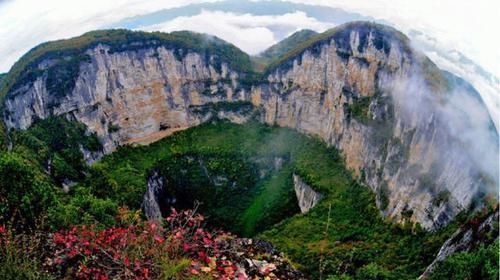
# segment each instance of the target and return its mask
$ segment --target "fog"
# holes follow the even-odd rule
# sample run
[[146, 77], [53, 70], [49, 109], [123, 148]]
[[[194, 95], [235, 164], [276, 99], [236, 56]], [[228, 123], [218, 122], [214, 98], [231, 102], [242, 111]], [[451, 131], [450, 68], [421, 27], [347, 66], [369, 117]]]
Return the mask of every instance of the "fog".
[[[468, 172], [474, 178], [480, 180], [481, 191], [492, 194], [498, 194], [499, 174], [499, 140], [498, 133], [487, 109], [478, 92], [462, 81], [453, 78], [449, 79], [449, 88], [445, 90], [429, 82], [429, 76], [424, 76], [423, 71], [415, 67], [409, 75], [410, 79], [400, 78], [392, 81], [387, 76], [382, 83], [387, 90], [392, 93], [396, 111], [406, 128], [414, 127], [421, 131], [426, 139], [426, 147], [432, 152], [421, 156], [423, 157], [430, 156], [437, 164], [437, 170], [429, 170], [436, 173], [443, 172], [451, 166], [461, 172]], [[430, 79], [441, 79], [433, 76]]]

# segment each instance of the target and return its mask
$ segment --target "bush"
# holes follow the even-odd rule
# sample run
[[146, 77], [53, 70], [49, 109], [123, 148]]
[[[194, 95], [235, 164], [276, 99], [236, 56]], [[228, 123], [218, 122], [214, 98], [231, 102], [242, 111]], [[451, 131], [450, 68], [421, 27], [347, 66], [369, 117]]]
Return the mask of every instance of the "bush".
[[48, 264], [49, 268], [56, 274], [67, 278], [100, 279], [173, 279], [191, 279], [196, 276], [206, 276], [222, 279], [232, 279], [237, 276], [236, 265], [228, 259], [223, 249], [227, 244], [227, 240], [234, 239], [231, 235], [220, 232], [215, 233], [206, 231], [202, 226], [204, 217], [191, 210], [179, 212], [172, 208], [172, 213], [166, 220], [165, 228], [154, 222], [141, 222], [121, 228], [112, 227], [105, 230], [98, 230], [91, 226], [74, 227], [67, 231], [62, 231], [54, 234], [52, 242], [53, 249]]
[[371, 263], [369, 264], [364, 266], [359, 269], [356, 275], [356, 279], [371, 280], [385, 280], [389, 278], [389, 272], [386, 268], [381, 267], [375, 263]]
[[41, 246], [42, 242], [40, 234], [35, 232], [30, 235], [22, 235], [14, 236], [10, 230], [4, 226], [0, 224], [0, 279], [9, 280], [16, 280], [20, 279], [33, 280], [44, 280], [55, 279], [50, 275], [42, 271], [42, 263], [39, 261], [44, 258], [38, 253], [42, 252]]
[[43, 176], [37, 172], [37, 168], [27, 162], [19, 156], [13, 153], [0, 153], [0, 223], [13, 223], [17, 228], [32, 227], [35, 225], [35, 221], [42, 216], [55, 201], [55, 194], [52, 186]]
[[497, 241], [489, 246], [482, 245], [476, 250], [469, 252], [454, 253], [438, 265], [430, 277], [430, 280], [453, 279], [482, 279], [497, 280], [499, 276], [499, 242]]
[[48, 212], [48, 224], [52, 229], [69, 228], [70, 226], [83, 224], [86, 225], [94, 224], [101, 228], [115, 224], [115, 217], [118, 213], [118, 207], [117, 203], [110, 199], [103, 199], [95, 197], [88, 189], [81, 187], [76, 187], [72, 189], [66, 202], [58, 201]]
[[353, 100], [352, 104], [349, 104], [348, 108], [353, 117], [359, 121], [365, 123], [369, 121], [370, 120], [370, 116], [369, 107], [372, 100], [372, 98], [368, 97], [360, 97], [358, 98]]

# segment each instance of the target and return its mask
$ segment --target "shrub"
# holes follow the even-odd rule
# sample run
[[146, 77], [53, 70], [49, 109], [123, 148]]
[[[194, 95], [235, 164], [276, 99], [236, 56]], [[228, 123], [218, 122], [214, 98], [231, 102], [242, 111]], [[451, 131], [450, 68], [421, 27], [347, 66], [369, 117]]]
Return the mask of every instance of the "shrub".
[[57, 274], [68, 278], [89, 279], [122, 279], [126, 278], [145, 279], [186, 279], [200, 275], [211, 276], [221, 279], [232, 279], [236, 276], [236, 265], [225, 257], [225, 251], [229, 240], [234, 239], [231, 235], [221, 232], [209, 232], [202, 227], [204, 217], [191, 210], [179, 212], [172, 208], [172, 213], [167, 219], [164, 227], [155, 222], [141, 222], [121, 228], [112, 227], [105, 230], [98, 230], [92, 226], [73, 227], [69, 230], [55, 233], [51, 242], [53, 248], [47, 266]]
[[55, 194], [52, 186], [42, 175], [38, 173], [36, 168], [14, 153], [0, 153], [0, 223], [10, 222], [20, 228], [35, 226], [35, 221], [55, 202]]
[[448, 202], [451, 195], [451, 193], [447, 190], [443, 190], [442, 192], [441, 190], [433, 200], [432, 202], [435, 207], [439, 206], [444, 203], [446, 203]]
[[497, 241], [489, 246], [482, 245], [476, 250], [469, 252], [462, 252], [453, 254], [444, 261], [438, 265], [430, 277], [431, 280], [446, 279], [485, 279], [494, 280], [498, 279], [499, 273], [499, 242]]
[[365, 123], [369, 121], [370, 120], [370, 116], [369, 107], [372, 100], [372, 98], [368, 97], [360, 97], [358, 98], [353, 100], [352, 104], [349, 104], [348, 109], [354, 118], [361, 122]]
[[375, 263], [371, 263], [369, 264], [364, 266], [359, 269], [356, 275], [357, 280], [358, 279], [369, 280], [385, 280], [389, 278], [389, 271], [386, 269], [380, 266]]
[[117, 203], [110, 199], [104, 199], [95, 197], [88, 189], [81, 187], [75, 187], [70, 193], [67, 201], [58, 201], [48, 212], [48, 225], [53, 229], [67, 228], [73, 225], [86, 224], [94, 224], [100, 227], [110, 226], [115, 224], [115, 217], [118, 213], [118, 207]]
[[120, 128], [119, 126], [112, 123], [109, 123], [108, 126], [108, 132], [111, 133], [117, 132], [121, 129]]
[[36, 232], [29, 235], [22, 235], [14, 236], [12, 232], [8, 228], [3, 225], [0, 225], [0, 279], [9, 280], [16, 280], [20, 279], [33, 280], [45, 280], [54, 279], [52, 276], [42, 271], [42, 264], [40, 261], [42, 258], [39, 253], [43, 251], [41, 249], [42, 239], [42, 235]]

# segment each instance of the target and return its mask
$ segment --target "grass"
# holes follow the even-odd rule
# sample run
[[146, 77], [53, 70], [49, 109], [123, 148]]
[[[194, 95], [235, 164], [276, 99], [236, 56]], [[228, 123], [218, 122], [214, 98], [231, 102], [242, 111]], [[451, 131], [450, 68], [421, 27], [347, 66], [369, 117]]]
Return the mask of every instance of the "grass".
[[[260, 192], [253, 198], [252, 203], [244, 212], [241, 217], [242, 229], [242, 234], [246, 236], [252, 236], [266, 228], [277, 223], [285, 216], [291, 216], [298, 212], [297, 206], [298, 204], [297, 200], [293, 191], [292, 173], [291, 166], [287, 165], [286, 167], [271, 175], [269, 179], [264, 181], [260, 187]], [[288, 213], [279, 209], [280, 208], [288, 209]], [[280, 215], [275, 215], [276, 213], [280, 213]]]

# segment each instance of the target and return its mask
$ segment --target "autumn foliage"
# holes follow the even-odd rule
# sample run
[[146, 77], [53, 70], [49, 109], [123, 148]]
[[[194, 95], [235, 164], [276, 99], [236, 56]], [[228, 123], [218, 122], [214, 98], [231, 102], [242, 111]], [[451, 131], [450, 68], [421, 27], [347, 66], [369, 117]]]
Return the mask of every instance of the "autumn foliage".
[[[204, 217], [190, 210], [179, 212], [172, 208], [171, 215], [165, 220], [163, 225], [153, 221], [140, 222], [124, 227], [113, 227], [103, 230], [97, 230], [91, 226], [72, 227], [71, 229], [53, 234], [52, 239], [53, 254], [47, 261], [47, 266], [64, 277], [80, 279], [156, 279], [175, 276], [179, 278], [205, 275], [210, 278], [221, 279], [231, 279], [238, 278], [237, 266], [226, 257], [230, 247], [229, 242], [235, 237], [222, 231], [210, 232], [203, 228]], [[172, 266], [177, 267], [176, 271], [172, 271]]]

